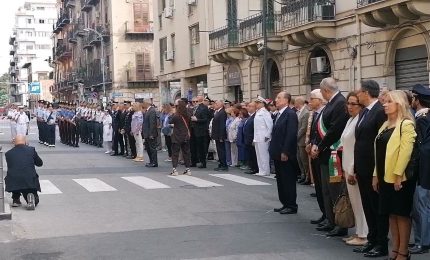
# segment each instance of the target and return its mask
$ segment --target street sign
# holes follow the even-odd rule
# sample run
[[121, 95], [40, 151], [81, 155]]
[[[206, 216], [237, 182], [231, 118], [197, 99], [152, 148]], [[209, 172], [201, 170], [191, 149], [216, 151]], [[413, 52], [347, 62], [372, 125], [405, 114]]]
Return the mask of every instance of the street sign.
[[152, 93], [135, 93], [135, 99], [149, 99], [153, 98], [153, 97]]
[[115, 92], [117, 93], [113, 92], [115, 93], [112, 93], [112, 98], [119, 97], [123, 97], [123, 93]]
[[41, 83], [39, 82], [32, 82], [30, 83], [29, 84], [30, 94], [40, 94], [41, 92]]

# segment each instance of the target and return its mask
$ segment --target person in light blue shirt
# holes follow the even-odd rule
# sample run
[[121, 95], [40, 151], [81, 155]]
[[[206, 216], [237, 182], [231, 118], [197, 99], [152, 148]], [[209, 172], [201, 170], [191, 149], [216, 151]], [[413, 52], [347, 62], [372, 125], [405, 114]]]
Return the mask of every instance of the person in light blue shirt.
[[47, 146], [51, 147], [55, 147], [55, 135], [56, 119], [57, 117], [56, 112], [53, 108], [52, 104], [48, 104], [48, 108], [46, 112], [45, 114], [44, 112], [44, 120], [46, 123], [46, 127], [47, 131], [46, 132], [47, 142]]

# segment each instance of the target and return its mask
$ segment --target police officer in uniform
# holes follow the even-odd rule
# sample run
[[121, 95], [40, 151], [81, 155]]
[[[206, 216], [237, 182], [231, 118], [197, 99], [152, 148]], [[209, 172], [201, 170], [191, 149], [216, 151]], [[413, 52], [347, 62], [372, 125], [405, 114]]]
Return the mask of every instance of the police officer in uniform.
[[[428, 253], [430, 246], [430, 170], [430, 164], [426, 155], [420, 153], [418, 176], [418, 181], [414, 197], [412, 216], [413, 229], [415, 244], [409, 251], [413, 254], [419, 254]], [[419, 149], [421, 145], [429, 145], [427, 144], [422, 144], [424, 140], [430, 138], [430, 115], [429, 111], [430, 103], [430, 89], [422, 85], [419, 84], [414, 86], [412, 90], [413, 96], [413, 107], [416, 111], [415, 115], [416, 121], [416, 130], [417, 134], [416, 141]]]

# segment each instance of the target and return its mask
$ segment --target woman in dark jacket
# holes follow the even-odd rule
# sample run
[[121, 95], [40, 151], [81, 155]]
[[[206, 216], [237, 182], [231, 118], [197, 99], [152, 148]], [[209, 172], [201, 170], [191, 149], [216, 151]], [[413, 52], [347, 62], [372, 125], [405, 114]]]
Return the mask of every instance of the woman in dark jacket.
[[173, 128], [173, 131], [171, 136], [172, 146], [172, 161], [173, 169], [170, 175], [174, 176], [178, 175], [177, 169], [179, 159], [179, 155], [181, 151], [183, 156], [186, 168], [183, 174], [187, 175], [191, 175], [190, 167], [191, 165], [190, 140], [190, 117], [187, 111], [186, 104], [183, 100], [177, 100], [175, 103], [176, 110], [175, 114], [171, 117], [169, 122]]

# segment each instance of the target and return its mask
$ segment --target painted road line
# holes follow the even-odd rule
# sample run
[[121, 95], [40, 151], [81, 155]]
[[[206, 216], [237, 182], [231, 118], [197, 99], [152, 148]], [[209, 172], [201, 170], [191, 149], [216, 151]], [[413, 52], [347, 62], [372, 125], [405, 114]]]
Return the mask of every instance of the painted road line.
[[132, 177], [121, 177], [121, 178], [146, 189], [163, 189], [170, 188], [170, 186], [164, 184], [146, 177], [140, 176], [136, 176]]
[[259, 181], [252, 179], [239, 176], [230, 174], [210, 174], [208, 175], [231, 181], [242, 184], [247, 185], [267, 185], [271, 185], [271, 184]]
[[73, 179], [74, 181], [90, 192], [97, 192], [112, 191], [116, 191], [116, 189], [115, 188], [96, 178], [91, 178], [87, 179]]
[[40, 194], [48, 195], [49, 194], [60, 194], [62, 193], [51, 181], [47, 180], [40, 180], [40, 184], [42, 192]]
[[168, 176], [170, 177], [183, 182], [193, 185], [197, 187], [213, 187], [224, 186], [213, 182], [207, 181], [193, 176], [181, 175], [179, 176]]

